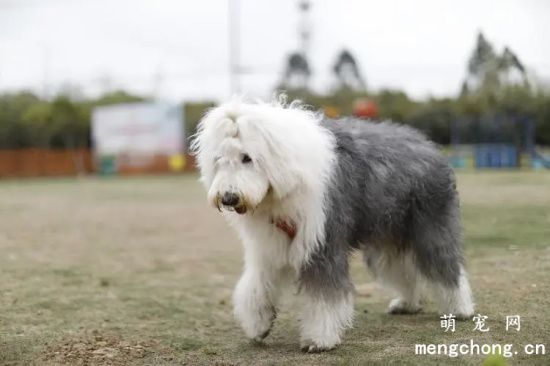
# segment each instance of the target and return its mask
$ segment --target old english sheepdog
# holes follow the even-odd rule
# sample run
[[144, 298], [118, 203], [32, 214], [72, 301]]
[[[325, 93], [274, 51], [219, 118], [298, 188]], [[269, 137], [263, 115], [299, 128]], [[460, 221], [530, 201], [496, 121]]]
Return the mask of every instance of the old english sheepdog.
[[296, 286], [301, 344], [302, 350], [312, 352], [332, 349], [341, 342], [344, 330], [352, 325], [354, 288], [350, 279], [349, 258], [354, 249], [363, 250], [365, 263], [377, 279], [396, 293], [388, 308], [391, 314], [415, 313], [421, 310], [424, 288], [432, 288], [441, 312], [463, 318], [471, 317], [474, 309], [462, 252], [459, 204], [454, 175], [446, 160], [424, 136], [409, 127], [387, 122], [380, 123], [351, 119], [331, 120], [309, 110], [296, 102], [251, 103], [235, 100], [212, 109], [200, 123], [192, 144], [209, 201], [237, 231], [244, 245], [245, 268], [233, 294], [234, 313], [248, 337], [261, 342], [269, 333], [274, 321], [281, 290], [285, 285]]

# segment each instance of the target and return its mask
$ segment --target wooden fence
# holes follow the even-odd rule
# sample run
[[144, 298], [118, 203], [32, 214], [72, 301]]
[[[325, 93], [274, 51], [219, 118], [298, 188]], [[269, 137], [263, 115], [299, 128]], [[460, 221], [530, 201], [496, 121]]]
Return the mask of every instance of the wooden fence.
[[[86, 174], [96, 172], [97, 168], [90, 150], [83, 149], [77, 150], [21, 149], [23, 150], [0, 150], [0, 178], [9, 177], [29, 177], [52, 176], [70, 176]], [[164, 173], [172, 171], [169, 163], [167, 157], [155, 157], [151, 159], [151, 163], [137, 167], [119, 162], [118, 173], [123, 174], [137, 174]], [[186, 162], [184, 171], [193, 171], [195, 167], [193, 156], [186, 156]]]

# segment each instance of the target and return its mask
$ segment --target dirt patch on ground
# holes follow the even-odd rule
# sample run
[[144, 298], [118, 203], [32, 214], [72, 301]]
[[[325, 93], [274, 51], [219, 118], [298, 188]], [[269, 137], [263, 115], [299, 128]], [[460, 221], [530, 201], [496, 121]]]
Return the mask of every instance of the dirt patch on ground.
[[153, 352], [159, 352], [159, 342], [152, 341], [142, 342], [132, 341], [128, 341], [117, 335], [111, 334], [103, 334], [97, 330], [93, 330], [83, 337], [75, 339], [68, 339], [54, 345], [47, 349], [44, 360], [51, 363], [69, 365], [106, 365], [111, 366], [126, 365], [139, 359], [142, 359]]

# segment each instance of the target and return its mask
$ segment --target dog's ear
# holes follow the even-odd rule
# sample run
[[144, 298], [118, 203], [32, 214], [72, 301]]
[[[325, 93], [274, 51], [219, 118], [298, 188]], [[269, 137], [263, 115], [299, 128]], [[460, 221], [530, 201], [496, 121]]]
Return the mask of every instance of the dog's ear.
[[268, 158], [262, 157], [261, 161], [259, 161], [262, 169], [266, 175], [271, 187], [274, 197], [279, 200], [284, 198], [297, 189], [303, 182], [301, 174], [294, 161], [289, 160], [282, 149], [276, 149], [275, 145], [272, 145], [270, 141], [267, 141], [265, 145], [268, 150]]
[[282, 199], [298, 188], [302, 181], [301, 172], [297, 169], [296, 162], [292, 160], [292, 156], [287, 150], [287, 146], [277, 140], [272, 138], [268, 138], [264, 135], [262, 140], [261, 149], [258, 149], [256, 159], [257, 163], [266, 176], [270, 184], [273, 194], [276, 199]]
[[255, 160], [259, 167], [265, 174], [272, 188], [273, 194], [276, 199], [282, 199], [286, 197], [293, 191], [299, 188], [303, 181], [302, 176], [303, 172], [300, 169], [296, 158], [300, 151], [295, 144], [289, 144], [289, 136], [284, 124], [282, 124], [277, 120], [274, 121], [269, 119], [263, 120], [258, 117], [254, 116], [247, 118], [241, 118], [239, 126], [241, 139], [246, 142], [247, 146], [245, 150], [251, 153], [252, 159]]
[[292, 169], [290, 169], [283, 167], [279, 167], [280, 171], [277, 171], [277, 167], [274, 167], [276, 174], [267, 175], [275, 197], [280, 200], [288, 196], [292, 192], [298, 189], [300, 185], [301, 181], [300, 175]]

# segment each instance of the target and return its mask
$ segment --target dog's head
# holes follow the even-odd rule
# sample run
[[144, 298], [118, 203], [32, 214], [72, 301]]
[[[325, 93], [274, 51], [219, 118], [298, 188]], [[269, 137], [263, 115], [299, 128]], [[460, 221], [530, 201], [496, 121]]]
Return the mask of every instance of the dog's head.
[[242, 214], [256, 207], [264, 198], [269, 190], [270, 184], [269, 178], [262, 164], [263, 158], [258, 145], [262, 144], [257, 136], [252, 136], [248, 124], [242, 116], [225, 113], [218, 114], [221, 110], [214, 110], [201, 122], [202, 128], [199, 137], [203, 139], [204, 147], [198, 154], [198, 159], [202, 175], [202, 179], [208, 190], [208, 200], [214, 204], [218, 209], [224, 208]]
[[[316, 139], [311, 129], [319, 128], [311, 112], [269, 104], [249, 104], [238, 101], [233, 101], [214, 108], [201, 120], [192, 145], [201, 173], [201, 179], [208, 192], [208, 200], [220, 210], [224, 208], [242, 214], [254, 209], [270, 194], [276, 199], [282, 199], [301, 185], [308, 177], [308, 172], [316, 163], [308, 164], [307, 160], [312, 160], [310, 155], [317, 153], [308, 148], [308, 141]], [[322, 153], [314, 159], [322, 158]]]

